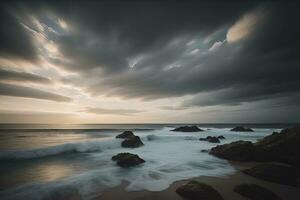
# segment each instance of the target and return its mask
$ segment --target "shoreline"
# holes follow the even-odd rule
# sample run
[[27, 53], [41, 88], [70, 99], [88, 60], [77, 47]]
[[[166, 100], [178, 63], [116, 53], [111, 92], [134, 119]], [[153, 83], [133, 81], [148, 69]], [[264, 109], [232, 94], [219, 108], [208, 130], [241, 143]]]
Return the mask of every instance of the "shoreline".
[[[177, 188], [193, 180], [207, 185], [215, 190], [219, 193], [218, 198], [233, 200], [245, 200], [248, 199], [235, 192], [236, 186], [251, 184], [255, 187], [262, 187], [262, 192], [259, 190], [248, 190], [250, 194], [259, 195], [264, 193], [268, 194], [268, 190], [275, 194], [270, 198], [267, 196], [262, 199], [267, 200], [279, 199], [292, 200], [300, 199], [300, 188], [298, 184], [300, 180], [297, 169], [286, 167], [278, 166], [278, 163], [270, 162], [255, 162], [252, 160], [269, 160], [281, 162], [283, 156], [295, 158], [287, 161], [298, 167], [299, 144], [291, 141], [299, 141], [298, 135], [298, 127], [293, 127], [270, 135], [264, 131], [259, 132], [252, 134], [241, 134], [231, 133], [230, 130], [222, 131], [217, 130], [204, 134], [204, 136], [211, 135], [215, 138], [220, 137], [220, 133], [229, 133], [226, 137], [227, 141], [224, 145], [218, 146], [210, 150], [211, 156], [198, 148], [209, 149], [214, 145], [204, 142], [199, 147], [198, 137], [193, 133], [180, 135], [172, 138], [168, 134], [164, 135], [160, 138], [159, 132], [153, 135], [141, 135], [145, 140], [145, 147], [138, 151], [147, 160], [159, 161], [159, 165], [149, 165], [149, 168], [132, 168], [127, 170], [120, 168], [113, 162], [107, 163], [108, 160], [111, 160], [111, 156], [120, 153], [120, 141], [111, 138], [103, 144], [94, 142], [82, 149], [82, 145], [71, 145], [72, 149], [77, 153], [78, 147], [80, 152], [88, 152], [96, 146], [105, 150], [112, 149], [108, 154], [97, 154], [97, 162], [91, 162], [94, 160], [82, 160], [82, 157], [77, 156], [75, 161], [80, 162], [87, 161], [87, 164], [95, 164], [98, 168], [100, 161], [107, 164], [102, 172], [102, 169], [89, 172], [74, 178], [66, 179], [38, 187], [42, 191], [49, 191], [49, 195], [41, 194], [40, 199], [48, 198], [57, 200], [64, 199], [76, 200], [79, 199], [89, 200], [106, 199], [122, 199], [126, 200], [137, 199], [184, 199], [176, 193]], [[8, 191], [7, 197], [17, 197], [22, 195], [32, 197], [38, 190], [33, 187], [26, 188], [18, 196], [14, 193], [19, 191], [17, 190]], [[171, 169], [177, 165], [181, 167], [176, 168], [175, 173], [169, 173], [165, 181], [161, 178], [165, 176], [155, 176], [155, 172], [165, 172], [161, 169]], [[188, 186], [187, 190], [197, 190], [192, 192], [193, 197], [205, 192], [194, 183], [196, 185]], [[251, 168], [255, 168], [257, 164], [268, 164], [262, 168], [262, 174], [259, 176], [260, 170], [251, 172]], [[267, 145], [273, 148], [265, 153], [256, 148]], [[68, 160], [59, 168], [54, 168], [55, 172], [63, 170], [63, 166], [68, 166], [73, 163]], [[283, 145], [274, 147], [273, 143], [277, 141], [278, 137], [283, 141]], [[208, 169], [214, 169], [221, 170], [214, 173], [209, 173]], [[188, 174], [178, 174], [184, 170], [189, 170]], [[291, 185], [296, 185], [299, 187], [277, 184], [278, 183], [284, 183]], [[183, 151], [183, 147], [189, 145], [188, 151]], [[202, 165], [206, 166], [205, 164], [213, 166], [210, 168], [203, 168]], [[161, 163], [166, 164], [166, 168], [160, 168]], [[148, 176], [152, 182], [147, 186]], [[70, 151], [70, 148], [64, 149], [63, 153]], [[129, 132], [134, 137], [130, 136], [130, 138], [140, 138]], [[216, 154], [215, 148], [219, 149], [220, 154]], [[38, 172], [35, 177], [43, 177]], [[214, 160], [213, 157], [226, 158]], [[228, 161], [227, 159], [241, 160], [239, 161]], [[48, 166], [46, 161], [41, 163], [45, 166]], [[271, 180], [275, 181], [276, 183], [269, 182], [264, 180]], [[263, 181], [253, 177], [262, 177]], [[241, 172], [246, 169], [250, 169], [245, 173]], [[46, 154], [36, 154], [44, 157]], [[126, 133], [121, 133], [117, 138]], [[254, 159], [256, 157], [266, 159]], [[268, 152], [274, 153], [269, 156]], [[164, 145], [161, 149], [162, 141]], [[258, 152], [262, 155], [257, 156]], [[252, 142], [243, 142], [248, 140]], [[163, 151], [168, 148], [167, 152]], [[138, 153], [134, 151], [130, 153]], [[165, 141], [165, 136], [168, 136]], [[165, 183], [161, 185], [158, 183]]]
[[176, 189], [180, 186], [192, 180], [196, 180], [207, 184], [211, 186], [218, 191], [225, 200], [248, 200], [246, 198], [233, 191], [234, 187], [239, 184], [250, 183], [259, 185], [264, 187], [272, 191], [276, 194], [283, 200], [300, 200], [300, 188], [291, 186], [278, 184], [258, 179], [244, 174], [241, 170], [254, 166], [257, 162], [249, 162], [245, 163], [237, 162], [228, 162], [237, 170], [234, 174], [224, 177], [218, 177], [202, 176], [184, 180], [177, 181], [171, 184], [167, 189], [160, 191], [149, 191], [145, 190], [139, 191], [125, 191], [128, 183], [124, 182], [118, 186], [105, 191], [93, 200], [101, 200], [99, 199], [112, 200], [118, 199], [127, 200], [151, 200], [155, 199], [178, 200], [184, 199], [176, 193]]

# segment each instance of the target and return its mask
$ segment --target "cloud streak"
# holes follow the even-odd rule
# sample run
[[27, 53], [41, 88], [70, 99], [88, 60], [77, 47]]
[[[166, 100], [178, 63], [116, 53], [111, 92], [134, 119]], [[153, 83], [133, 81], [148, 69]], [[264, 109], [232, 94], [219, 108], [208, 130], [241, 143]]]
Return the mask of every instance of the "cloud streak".
[[4, 123], [39, 123], [42, 121], [44, 121], [48, 123], [53, 123], [58, 124], [64, 122], [73, 122], [76, 117], [73, 113], [69, 113], [51, 112], [31, 111], [25, 110], [14, 111], [10, 110], [0, 110], [0, 114], [1, 122]]
[[14, 71], [3, 69], [0, 68], [0, 79], [6, 81], [10, 81], [25, 82], [29, 82], [45, 84], [50, 84], [51, 82], [51, 80], [45, 77], [34, 74], [31, 73]]
[[0, 48], [0, 57], [16, 58], [34, 61], [38, 59], [37, 53], [29, 34], [26, 33], [18, 20], [15, 16], [15, 14], [12, 10], [13, 6], [9, 4], [8, 5], [1, 3], [0, 6], [0, 43], [1, 43]]
[[[136, 54], [115, 54], [111, 58], [113, 62], [102, 64], [91, 57], [87, 58], [96, 62], [91, 65], [94, 70], [84, 67], [90, 65], [78, 65], [76, 69], [80, 70], [80, 80], [90, 80], [86, 82], [71, 80], [69, 82], [79, 82], [85, 87], [86, 91], [94, 95], [100, 95], [117, 96], [127, 98], [137, 98], [148, 100], [171, 97], [177, 97], [196, 94], [209, 91], [216, 91], [227, 88], [233, 88], [237, 91], [242, 90], [252, 84], [257, 91], [243, 95], [246, 102], [255, 100], [258, 93], [265, 92], [264, 98], [273, 98], [272, 91], [278, 93], [283, 90], [282, 95], [286, 95], [287, 85], [293, 85], [295, 93], [298, 89], [296, 85], [298, 78], [292, 75], [300, 72], [296, 66], [300, 59], [295, 57], [293, 61], [287, 58], [286, 55], [291, 55], [297, 51], [294, 47], [284, 48], [280, 46], [273, 48], [274, 43], [269, 42], [270, 38], [274, 41], [279, 41], [283, 45], [288, 45], [288, 41], [278, 35], [273, 35], [274, 31], [286, 35], [291, 34], [284, 27], [284, 18], [290, 18], [288, 11], [292, 5], [265, 5], [265, 9], [255, 8], [242, 15], [234, 21], [227, 21], [232, 24], [226, 31], [219, 31], [222, 35], [214, 35], [209, 43], [203, 45], [204, 39], [185, 34], [169, 35], [169, 39], [151, 51], [141, 51], [133, 69], [129, 68], [126, 59]], [[130, 48], [136, 48], [132, 46], [123, 45], [123, 39], [119, 38], [120, 43], [98, 44], [112, 48], [116, 45], [118, 52], [131, 52]], [[107, 76], [103, 76], [103, 67], [116, 70]], [[268, 14], [277, 24], [273, 25], [270, 21], [266, 22], [262, 20]], [[69, 43], [61, 42], [63, 49], [67, 47], [66, 53], [74, 47], [68, 47]], [[285, 12], [285, 16], [276, 17], [276, 12]], [[257, 26], [257, 20], [261, 20], [259, 23], [264, 23], [264, 26]], [[216, 50], [213, 55], [207, 54], [208, 51]], [[97, 51], [98, 58], [105, 54]], [[190, 54], [194, 49], [198, 49], [196, 53]], [[93, 46], [94, 51], [93, 55], [98, 48]], [[116, 63], [120, 58], [124, 61]], [[82, 55], [89, 52], [88, 48]], [[290, 91], [291, 99], [294, 92]], [[231, 41], [226, 42], [226, 36]], [[133, 44], [139, 40], [138, 36]], [[77, 38], [85, 43], [83, 39]], [[81, 51], [85, 50], [81, 47]]]
[[[38, 70], [44, 77], [34, 74], [6, 69], [0, 70], [0, 76], [4, 81], [27, 82], [38, 84], [48, 84], [52, 80], [60, 86], [60, 93], [70, 91], [64, 88], [70, 88], [88, 95], [74, 94], [75, 98], [88, 96], [96, 101], [100, 96], [104, 98], [117, 97], [123, 102], [138, 101], [142, 104], [150, 102], [159, 104], [153, 107], [163, 110], [181, 110], [188, 113], [190, 107], [219, 106], [225, 107], [238, 106], [253, 102], [259, 103], [265, 100], [276, 102], [281, 99], [285, 99], [281, 104], [286, 106], [290, 104], [299, 105], [297, 101], [300, 88], [298, 73], [300, 74], [298, 50], [300, 43], [300, 32], [298, 3], [278, 1], [274, 2], [254, 1], [240, 2], [236, 1], [228, 2], [213, 1], [201, 2], [184, 2], [128, 1], [124, 3], [120, 1], [106, 1], [74, 2], [62, 1], [61, 3], [47, 2], [15, 6], [8, 2], [1, 9], [6, 11], [1, 14], [8, 18], [1, 26], [0, 38], [4, 45], [0, 49], [0, 58], [25, 60], [29, 62], [37, 62], [46, 65]], [[51, 87], [44, 91], [22, 86], [0, 83], [2, 95], [43, 99], [55, 101], [70, 101], [69, 97], [52, 93]], [[77, 98], [76, 102], [83, 103], [77, 108], [88, 107], [84, 112], [102, 115], [133, 115], [143, 111], [139, 110], [108, 108], [100, 104], [98, 108], [89, 107], [89, 102]], [[167, 98], [178, 98], [176, 105], [159, 105]], [[8, 22], [12, 25], [6, 30], [4, 26]], [[48, 73], [52, 75], [51, 80], [46, 78]], [[16, 38], [22, 42], [14, 44]]]
[[0, 95], [5, 96], [12, 96], [17, 97], [32, 98], [36, 99], [49, 100], [59, 102], [70, 102], [71, 100], [71, 98], [61, 95], [49, 92], [44, 91], [37, 89], [24, 86], [14, 85], [12, 84], [0, 83]]

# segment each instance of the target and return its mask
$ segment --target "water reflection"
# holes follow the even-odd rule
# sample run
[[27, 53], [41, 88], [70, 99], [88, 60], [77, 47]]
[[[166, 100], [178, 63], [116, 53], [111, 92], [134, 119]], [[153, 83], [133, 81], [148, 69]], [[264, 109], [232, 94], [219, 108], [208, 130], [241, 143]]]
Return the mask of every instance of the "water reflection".
[[73, 165], [67, 165], [64, 163], [53, 163], [49, 164], [42, 164], [34, 166], [31, 170], [32, 170], [31, 174], [39, 175], [36, 177], [40, 180], [38, 181], [45, 181], [43, 182], [49, 181], [53, 181], [61, 178], [66, 177], [72, 174], [74, 174], [73, 173], [75, 169], [71, 166]]
[[55, 131], [39, 132], [38, 131], [34, 132], [11, 132], [7, 132], [1, 131], [3, 132], [0, 132], [1, 139], [0, 140], [0, 150], [19, 150], [24, 149], [39, 148], [53, 146], [68, 143], [82, 141], [90, 139], [90, 138], [94, 136], [88, 134], [80, 133], [81, 134], [70, 132], [59, 132]]
[[58, 180], [67, 177], [80, 173], [83, 169], [83, 165], [81, 163], [78, 159], [69, 158], [65, 158], [65, 160], [58, 160], [54, 158], [46, 159], [37, 160], [33, 162], [31, 161], [23, 161], [18, 163], [12, 162], [0, 163], [0, 189], [5, 189], [19, 185], [31, 182], [46, 182]]

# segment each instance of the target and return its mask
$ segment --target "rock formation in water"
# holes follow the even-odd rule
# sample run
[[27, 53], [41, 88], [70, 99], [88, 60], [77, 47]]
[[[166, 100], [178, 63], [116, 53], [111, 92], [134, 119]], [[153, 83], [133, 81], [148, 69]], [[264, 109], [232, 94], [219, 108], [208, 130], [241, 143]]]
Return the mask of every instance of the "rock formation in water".
[[133, 148], [139, 147], [143, 145], [144, 145], [139, 136], [133, 136], [131, 137], [126, 139], [121, 143], [122, 147]]
[[250, 128], [246, 128], [241, 126], [238, 126], [234, 128], [229, 131], [240, 132], [252, 132], [254, 131]]
[[145, 160], [141, 159], [138, 155], [129, 153], [120, 153], [112, 157], [112, 160], [117, 162], [117, 166], [118, 165], [125, 168], [135, 166], [145, 162]]
[[122, 138], [123, 139], [133, 137], [134, 135], [132, 131], [124, 131], [124, 132], [116, 136], [116, 138]]
[[219, 145], [215, 147], [210, 150], [210, 154], [214, 155], [221, 158], [230, 160], [239, 161], [249, 161], [254, 160], [254, 146], [252, 142], [247, 141], [243, 141], [239, 140], [241, 141], [237, 141], [227, 144]]
[[140, 137], [134, 135], [132, 131], [124, 131], [123, 133], [116, 136], [116, 138], [126, 139], [122, 141], [121, 146], [123, 147], [130, 148], [134, 148], [139, 147], [143, 145], [144, 145], [140, 138]]
[[229, 144], [219, 145], [211, 149], [210, 154], [214, 155], [218, 157], [230, 160], [243, 161], [255, 161], [262, 162], [271, 161], [280, 162], [300, 167], [300, 126], [295, 126], [295, 127], [284, 129], [279, 133], [274, 133], [271, 135], [265, 137], [261, 140], [255, 143], [250, 142], [240, 141], [233, 142]]
[[196, 126], [181, 126], [183, 127], [178, 127], [172, 130], [172, 131], [181, 132], [197, 132], [204, 131]]
[[205, 138], [201, 138], [198, 140], [202, 141], [206, 141], [212, 143], [220, 143], [220, 139], [219, 141], [218, 137], [212, 136], [208, 136]]

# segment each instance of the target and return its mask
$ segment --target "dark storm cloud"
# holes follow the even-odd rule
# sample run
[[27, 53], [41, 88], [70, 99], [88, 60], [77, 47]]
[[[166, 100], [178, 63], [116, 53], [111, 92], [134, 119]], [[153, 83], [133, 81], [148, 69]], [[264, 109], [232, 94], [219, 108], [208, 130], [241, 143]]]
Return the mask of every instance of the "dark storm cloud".
[[[132, 18], [137, 16], [136, 12], [129, 12], [128, 3], [119, 14], [105, 15], [105, 12], [96, 17], [95, 12], [85, 13], [77, 16], [85, 16], [78, 20], [76, 25], [84, 27], [82, 32], [99, 33], [99, 36], [94, 38], [95, 43], [84, 41], [81, 37], [86, 38], [83, 34], [73, 36], [73, 42], [59, 41], [64, 53], [72, 58], [79, 58], [75, 65], [77, 70], [81, 70], [83, 79], [93, 78], [95, 73], [89, 73], [89, 67], [112, 70], [120, 70], [107, 77], [100, 77], [96, 73], [93, 84], [88, 84], [87, 90], [94, 94], [103, 94], [120, 96], [131, 98], [153, 99], [174, 96], [179, 96], [208, 91], [213, 91], [232, 87], [237, 91], [234, 96], [228, 92], [225, 104], [231, 104], [230, 97], [232, 95], [232, 104], [241, 100], [242, 102], [253, 101], [260, 98], [270, 98], [279, 93], [286, 95], [288, 89], [289, 95], [298, 90], [297, 77], [299, 60], [295, 55], [298, 41], [297, 36], [297, 12], [293, 8], [298, 7], [290, 3], [285, 3], [264, 4], [270, 15], [266, 22], [257, 27], [256, 31], [245, 40], [235, 44], [224, 44], [221, 50], [194, 57], [187, 55], [185, 45], [191, 37], [197, 33], [201, 36], [213, 30], [221, 29], [227, 25], [227, 29], [245, 13], [245, 7], [241, 12], [237, 12], [238, 4], [228, 4], [231, 9], [222, 4], [206, 4], [201, 8], [194, 4], [181, 5], [181, 10], [175, 5], [169, 9], [149, 4], [157, 9], [153, 9], [155, 14], [148, 23], [143, 22], [146, 16], [153, 16], [145, 11], [136, 19]], [[132, 70], [128, 70], [127, 58], [142, 56]], [[219, 33], [206, 47], [206, 51], [221, 38]], [[249, 86], [255, 84], [250, 91], [237, 97], [243, 89]], [[294, 25], [289, 28], [285, 27], [287, 18]], [[208, 11], [216, 14], [216, 20], [211, 19]], [[140, 37], [145, 40], [141, 48], [135, 44], [140, 44]], [[224, 94], [220, 94], [216, 96], [221, 102]], [[254, 7], [247, 4], [246, 8], [250, 11]], [[92, 18], [97, 18], [86, 23], [81, 22]], [[195, 15], [183, 15], [183, 13], [196, 13]], [[168, 70], [163, 69], [169, 66], [173, 66]], [[115, 38], [111, 35], [109, 30], [114, 33]], [[142, 5], [146, 4], [141, 4], [139, 8], [144, 11]], [[122, 12], [125, 17], [121, 20]], [[104, 8], [111, 8], [109, 4]], [[174, 8], [180, 11], [175, 13]], [[163, 18], [155, 20], [158, 16]], [[172, 21], [179, 19], [178, 23]], [[289, 44], [292, 40], [295, 44]], [[199, 13], [193, 12], [198, 9]], [[144, 30], [147, 34], [143, 36]], [[87, 45], [86, 49], [82, 44]], [[107, 20], [102, 23], [102, 19]], [[262, 5], [257, 3], [256, 6]]]
[[[230, 2], [214, 1], [203, 2], [193, 1], [186, 2], [160, 1], [109, 1], [93, 2], [66, 1], [61, 3], [43, 2], [40, 6], [34, 6], [33, 13], [44, 23], [50, 25], [49, 20], [45, 18], [39, 8], [51, 10], [57, 17], [65, 20], [70, 27], [64, 34], [49, 34], [48, 39], [54, 42], [57, 46], [64, 59], [49, 57], [49, 61], [71, 71], [78, 72], [78, 77], [65, 78], [64, 81], [83, 88], [90, 93], [94, 95], [120, 96], [126, 98], [139, 98], [147, 100], [188, 95], [194, 95], [191, 99], [184, 102], [182, 106], [237, 105], [244, 102], [258, 101], [264, 99], [289, 98], [288, 102], [295, 102], [296, 96], [300, 89], [299, 78], [298, 79], [300, 59], [298, 52], [300, 29], [298, 12], [299, 4], [295, 2], [283, 2], [234, 1]], [[236, 42], [226, 41], [226, 32], [246, 14], [262, 8], [263, 13], [267, 16], [264, 20], [254, 20], [256, 24], [253, 31], [246, 37]]]
[[[299, 105], [299, 101], [300, 83], [298, 75], [300, 72], [300, 59], [298, 51], [298, 47], [300, 44], [299, 33], [300, 35], [300, 26], [297, 20], [299, 16], [298, 12], [299, 4], [291, 1], [286, 3], [277, 3], [269, 5], [270, 10], [270, 15], [265, 23], [261, 24], [253, 35], [243, 42], [234, 60], [230, 64], [232, 65], [230, 71], [220, 71], [223, 76], [222, 80], [224, 85], [228, 84], [227, 90], [216, 91], [211, 94], [204, 96], [199, 95], [192, 99], [183, 103], [184, 106], [193, 105], [201, 105], [199, 106], [224, 104], [227, 105], [234, 105], [246, 102], [269, 99], [286, 98], [280, 103], [287, 105]], [[215, 80], [222, 77], [215, 76]]]
[[23, 86], [8, 84], [4, 83], [0, 83], [0, 95], [5, 96], [10, 96], [19, 97], [30, 98], [48, 100], [60, 102], [67, 102], [71, 101], [71, 98], [53, 93], [44, 91], [37, 89], [32, 88]]
[[[52, 6], [56, 12], [58, 16], [62, 17], [68, 21], [72, 27], [72, 34], [67, 34], [62, 37], [55, 38], [60, 49], [65, 56], [74, 60], [72, 64], [56, 60], [56, 62], [71, 70], [81, 71], [85, 74], [88, 70], [97, 68], [106, 71], [104, 72], [128, 70], [128, 59], [141, 55], [147, 54], [151, 54], [163, 48], [173, 39], [178, 36], [185, 35], [206, 34], [213, 31], [221, 26], [231, 23], [246, 10], [253, 7], [253, 3], [238, 3], [230, 4], [222, 2], [215, 4], [211, 2], [199, 3], [195, 1], [178, 3], [169, 1], [110, 1], [93, 2], [77, 2], [70, 4], [64, 4], [68, 9], [62, 13], [57, 6]], [[154, 62], [151, 66], [156, 66]], [[175, 54], [170, 51], [169, 54]], [[156, 60], [151, 59], [152, 62]]]
[[3, 57], [16, 58], [34, 61], [37, 59], [36, 51], [29, 34], [25, 30], [22, 26], [19, 20], [15, 17], [13, 12], [11, 12], [13, 4], [7, 4], [1, 1], [0, 6], [0, 56]]
[[144, 112], [146, 112], [142, 110], [126, 109], [110, 109], [95, 107], [89, 107], [82, 111], [83, 112], [91, 113], [99, 115], [108, 115], [106, 114], [115, 115], [134, 115], [138, 113]]
[[3, 69], [0, 68], [0, 78], [3, 82], [3, 80], [8, 81], [28, 82], [32, 82], [46, 84], [50, 84], [51, 82], [51, 80], [45, 77], [40, 76], [35, 74], [24, 72], [13, 71], [9, 70]]
[[[291, 85], [291, 83], [284, 84], [279, 86], [279, 85], [272, 86], [270, 85], [266, 85], [262, 89], [260, 85], [244, 86], [227, 89], [220, 90], [204, 94], [200, 93], [201, 94], [195, 96], [191, 99], [187, 100], [182, 103], [182, 106], [186, 107], [191, 106], [206, 106], [223, 105], [227, 105], [231, 106], [238, 105], [245, 102], [259, 101], [269, 99], [282, 100], [275, 104], [286, 105], [295, 105], [299, 104], [299, 94], [300, 90], [298, 86], [300, 82], [296, 82]], [[284, 100], [280, 98], [285, 97]]]

